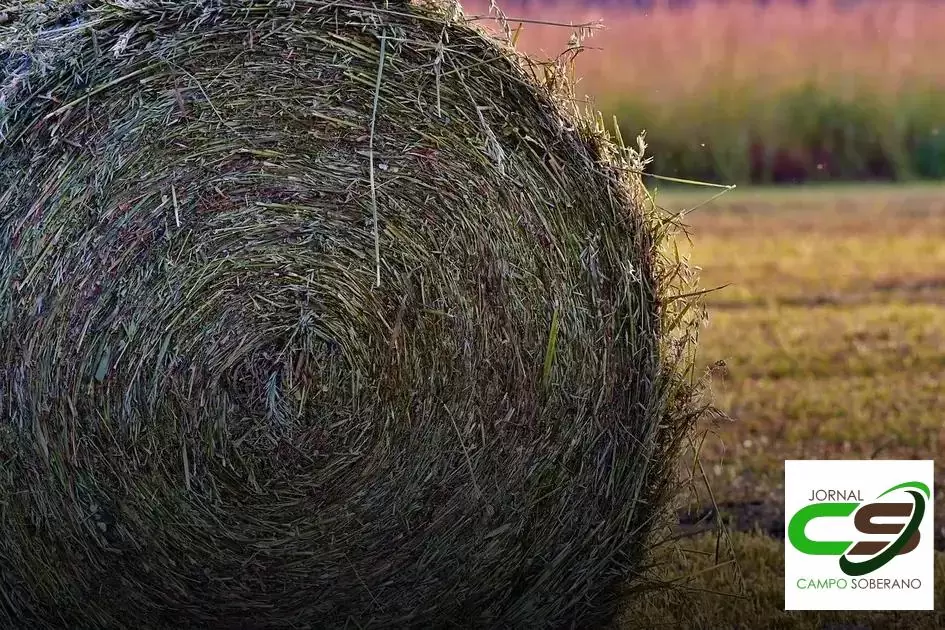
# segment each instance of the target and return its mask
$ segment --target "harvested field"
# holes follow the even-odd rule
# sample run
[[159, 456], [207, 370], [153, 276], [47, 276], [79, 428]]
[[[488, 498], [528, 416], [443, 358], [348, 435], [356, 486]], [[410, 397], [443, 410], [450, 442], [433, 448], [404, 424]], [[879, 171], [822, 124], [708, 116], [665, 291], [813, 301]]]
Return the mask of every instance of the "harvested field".
[[[722, 500], [757, 500], [777, 496], [783, 482], [783, 459], [830, 457], [863, 458], [930, 457], [945, 446], [942, 413], [945, 403], [945, 312], [945, 201], [945, 190], [933, 187], [851, 187], [812, 191], [734, 192], [690, 215], [695, 240], [694, 255], [701, 264], [705, 287], [733, 284], [706, 297], [711, 316], [700, 346], [700, 365], [704, 370], [720, 359], [727, 365], [713, 378], [713, 392], [719, 406], [735, 420], [718, 428], [718, 438], [707, 441], [709, 460], [718, 462], [711, 475]], [[662, 204], [682, 208], [693, 199], [667, 194]], [[936, 517], [945, 517], [945, 503], [936, 503]]]
[[[742, 532], [731, 540], [738, 571], [731, 565], [708, 570], [715, 562], [716, 534], [680, 542], [687, 551], [669, 574], [677, 578], [692, 574], [691, 587], [705, 590], [677, 599], [653, 598], [645, 611], [631, 606], [620, 627], [751, 628], [935, 628], [945, 622], [942, 614], [790, 614], [783, 612], [783, 460], [788, 459], [934, 458], [945, 449], [945, 282], [945, 191], [941, 187], [838, 186], [821, 189], [734, 191], [689, 215], [693, 236], [692, 256], [700, 263], [704, 287], [733, 285], [706, 296], [710, 320], [701, 336], [699, 369], [713, 369], [713, 391], [717, 405], [733, 419], [709, 430], [701, 456], [727, 528]], [[690, 495], [691, 505], [680, 513], [681, 529], [689, 533], [716, 529], [717, 519], [706, 494]], [[940, 552], [945, 550], [945, 477], [937, 470], [935, 545]], [[659, 194], [665, 207], [683, 209], [707, 198], [706, 192]], [[945, 555], [939, 555], [936, 588], [939, 608], [945, 598]], [[677, 610], [704, 611], [701, 619], [688, 621]], [[720, 562], [730, 562], [729, 545], [722, 539]], [[719, 597], [711, 592], [739, 593], [748, 600]], [[720, 359], [726, 368], [711, 368]]]

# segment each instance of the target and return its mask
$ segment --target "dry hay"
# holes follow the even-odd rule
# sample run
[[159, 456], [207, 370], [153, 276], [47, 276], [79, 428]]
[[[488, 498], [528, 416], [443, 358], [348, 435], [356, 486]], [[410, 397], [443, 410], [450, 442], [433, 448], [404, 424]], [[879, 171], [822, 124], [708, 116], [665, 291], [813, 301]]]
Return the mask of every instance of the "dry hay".
[[23, 5], [4, 13], [0, 32], [0, 326], [0, 626], [39, 628], [555, 627], [596, 624], [611, 615], [621, 583], [638, 574], [645, 545], [670, 491], [672, 460], [695, 412], [687, 379], [690, 301], [666, 299], [685, 280], [675, 262], [659, 253], [671, 223], [644, 205], [639, 153], [610, 142], [594, 119], [577, 115], [564, 96], [535, 78], [560, 76], [527, 63], [448, 7], [299, 0], [293, 2], [118, 0], [77, 5]]

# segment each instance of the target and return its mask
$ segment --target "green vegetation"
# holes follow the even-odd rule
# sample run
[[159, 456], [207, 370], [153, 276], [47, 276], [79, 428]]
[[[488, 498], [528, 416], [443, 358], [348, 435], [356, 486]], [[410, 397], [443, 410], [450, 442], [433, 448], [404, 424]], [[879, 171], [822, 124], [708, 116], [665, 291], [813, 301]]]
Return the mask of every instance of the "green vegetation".
[[945, 91], [919, 85], [913, 90], [890, 94], [861, 88], [850, 92], [810, 84], [771, 92], [728, 85], [669, 104], [626, 93], [614, 97], [607, 109], [619, 118], [625, 137], [633, 137], [639, 129], [646, 129], [654, 158], [651, 173], [729, 183], [777, 183], [801, 181], [942, 179], [945, 175]]
[[[759, 3], [697, 1], [675, 9], [662, 5], [647, 11], [628, 10], [624, 5], [591, 8], [575, 0], [565, 0], [549, 6], [517, 7], [507, 26], [516, 30], [517, 45], [527, 52], [572, 63], [580, 94], [587, 94], [609, 114], [617, 115], [626, 139], [646, 129], [654, 160], [651, 173], [727, 183], [751, 183], [942, 179], [945, 175], [945, 74], [941, 61], [945, 56], [945, 4], [923, 0], [841, 3], [829, 0]], [[485, 0], [468, 0], [462, 4], [474, 15], [496, 15]], [[582, 24], [578, 29], [565, 29], [561, 24]]]

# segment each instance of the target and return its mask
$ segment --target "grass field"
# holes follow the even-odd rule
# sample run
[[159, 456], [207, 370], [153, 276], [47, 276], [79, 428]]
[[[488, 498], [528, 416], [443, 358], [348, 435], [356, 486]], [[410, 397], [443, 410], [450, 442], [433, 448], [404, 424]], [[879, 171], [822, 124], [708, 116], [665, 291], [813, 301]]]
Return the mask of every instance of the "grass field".
[[[703, 287], [730, 285], [707, 296], [710, 319], [702, 334], [700, 354], [703, 368], [723, 360], [727, 366], [713, 377], [713, 391], [720, 407], [734, 419], [720, 427], [704, 448], [717, 463], [711, 471], [713, 485], [726, 500], [775, 498], [781, 489], [784, 458], [908, 458], [929, 456], [945, 445], [942, 418], [945, 393], [945, 187], [859, 187], [741, 193], [736, 190], [688, 215], [693, 235], [692, 261], [700, 266]], [[674, 211], [695, 205], [702, 193], [656, 195], [660, 205]]]
[[[945, 188], [860, 186], [810, 189], [732, 192], [688, 215], [693, 237], [692, 261], [702, 267], [702, 286], [732, 285], [707, 296], [710, 320], [702, 334], [700, 354], [703, 370], [721, 359], [727, 366], [713, 373], [715, 403], [732, 418], [711, 429], [701, 454], [710, 485], [733, 530], [741, 530], [734, 545], [752, 599], [746, 610], [704, 593], [695, 594], [699, 607], [718, 607], [703, 627], [725, 627], [748, 622], [747, 611], [763, 611], [770, 623], [750, 627], [824, 627], [820, 623], [851, 623], [849, 617], [786, 616], [783, 609], [783, 506], [783, 460], [788, 459], [933, 458], [945, 445], [942, 417], [945, 400]], [[657, 203], [674, 212], [691, 206], [710, 195], [703, 189], [657, 194]], [[936, 548], [943, 550], [943, 478], [938, 474], [936, 504]], [[702, 575], [695, 585], [712, 590], [733, 590], [723, 571]], [[637, 611], [624, 620], [627, 628], [643, 620], [655, 622], [666, 602], [656, 603], [649, 613]], [[715, 551], [715, 535], [692, 542], [696, 549]], [[932, 617], [905, 617], [903, 623], [929, 627]], [[875, 616], [859, 627], [895, 627]], [[703, 492], [692, 499], [693, 508], [708, 505]], [[684, 627], [683, 617], [663, 617], [673, 627]], [[773, 538], [752, 538], [751, 531], [761, 531]], [[680, 609], [688, 616], [696, 603]]]

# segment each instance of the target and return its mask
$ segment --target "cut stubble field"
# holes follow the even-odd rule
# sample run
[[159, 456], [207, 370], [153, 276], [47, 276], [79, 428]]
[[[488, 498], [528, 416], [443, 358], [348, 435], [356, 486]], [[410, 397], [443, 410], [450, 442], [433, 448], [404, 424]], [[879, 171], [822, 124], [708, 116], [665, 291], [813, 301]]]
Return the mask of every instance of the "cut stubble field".
[[[721, 423], [704, 445], [714, 491], [731, 501], [774, 500], [782, 491], [784, 458], [929, 458], [945, 444], [941, 413], [945, 403], [945, 206], [945, 190], [933, 186], [905, 188], [864, 186], [812, 190], [730, 193], [688, 215], [692, 234], [691, 261], [700, 266], [703, 287], [724, 287], [706, 296], [709, 318], [700, 343], [701, 368], [713, 370], [712, 385], [716, 403], [732, 419]], [[673, 212], [698, 204], [697, 194], [657, 194], [657, 203]]]
[[[933, 459], [945, 446], [942, 416], [945, 403], [945, 191], [942, 187], [857, 186], [817, 189], [733, 191], [687, 215], [693, 242], [685, 244], [706, 288], [729, 285], [706, 296], [709, 318], [700, 340], [700, 369], [710, 372], [714, 402], [729, 417], [702, 427], [701, 459], [714, 500], [719, 506], [749, 598], [740, 603], [705, 592], [733, 590], [731, 565], [701, 574], [690, 584], [698, 589], [685, 606], [660, 599], [626, 613], [622, 627], [643, 627], [661, 620], [677, 627], [735, 627], [758, 614], [768, 621], [758, 627], [806, 628], [855, 621], [865, 627], [896, 627], [897, 619], [834, 614], [800, 616], [783, 612], [783, 464], [785, 459]], [[696, 488], [680, 518], [684, 532], [697, 535], [683, 544], [693, 552], [677, 564], [675, 577], [728, 559], [724, 551], [716, 558], [718, 519], [707, 491]], [[710, 196], [704, 189], [656, 194], [657, 203], [671, 212], [684, 210]], [[945, 549], [945, 478], [936, 470], [936, 549]], [[903, 627], [943, 622], [938, 616], [902, 617]], [[702, 622], [686, 617], [696, 606], [706, 612]], [[936, 599], [942, 604], [942, 576], [939, 570]]]

